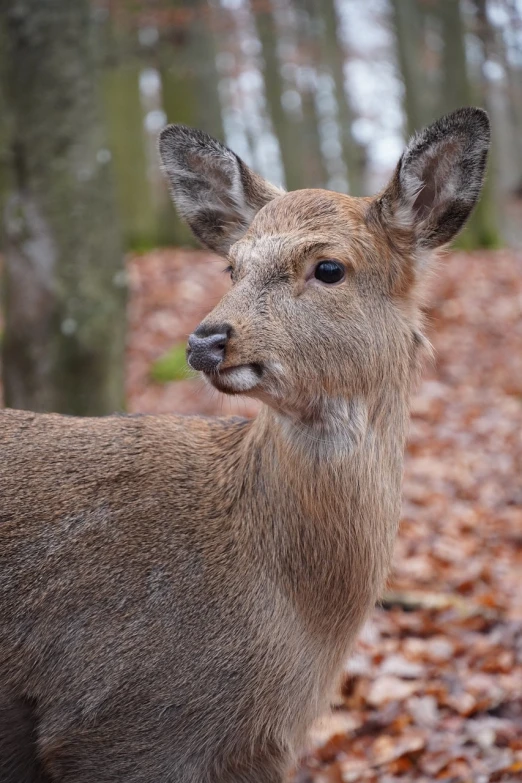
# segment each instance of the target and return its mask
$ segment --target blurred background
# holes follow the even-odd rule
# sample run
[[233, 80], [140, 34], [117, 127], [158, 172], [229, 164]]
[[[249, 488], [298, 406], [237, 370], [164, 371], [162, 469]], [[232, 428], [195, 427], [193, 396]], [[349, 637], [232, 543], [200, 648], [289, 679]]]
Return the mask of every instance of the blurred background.
[[522, 2], [515, 0], [183, 0], [2, 0], [0, 130], [0, 196], [3, 214], [2, 240], [5, 256], [3, 283], [4, 318], [3, 375], [5, 403], [15, 407], [88, 414], [107, 413], [125, 406], [124, 357], [126, 295], [129, 281], [123, 260], [125, 252], [143, 253], [164, 246], [193, 247], [194, 241], [173, 210], [158, 163], [157, 135], [168, 121], [200, 127], [223, 140], [265, 177], [287, 188], [326, 187], [358, 196], [375, 193], [390, 175], [410, 134], [439, 116], [463, 105], [486, 106], [492, 117], [494, 145], [487, 184], [481, 202], [457, 245], [468, 250], [520, 244], [522, 235]]
[[185, 366], [185, 338], [228, 288], [223, 261], [197, 248], [173, 210], [158, 164], [156, 137], [167, 121], [197, 126], [222, 139], [260, 174], [289, 189], [321, 186], [358, 196], [374, 193], [386, 183], [410, 134], [444, 113], [469, 103], [486, 107], [492, 119], [493, 147], [485, 191], [470, 223], [434, 277], [426, 329], [437, 353], [415, 395], [406, 466], [403, 517], [389, 593], [368, 625], [349, 664], [334, 713], [312, 736], [310, 750], [293, 776], [300, 783], [522, 781], [522, 187], [522, 0], [73, 0], [0, 0], [0, 315], [1, 367], [0, 406], [96, 416], [116, 411], [256, 414], [257, 403], [211, 393]]
[[157, 165], [155, 137], [165, 121], [199, 126], [225, 141], [252, 166], [269, 179], [291, 190], [306, 187], [324, 187], [356, 195], [371, 194], [380, 188], [396, 162], [408, 135], [443, 114], [468, 103], [486, 106], [493, 116], [496, 146], [493, 173], [480, 216], [462, 240], [468, 247], [493, 247], [514, 231], [503, 206], [522, 194], [522, 11], [515, 0], [442, 0], [194, 0], [164, 2], [97, 2], [97, 20], [104, 33], [104, 84], [105, 110], [118, 187], [118, 200], [126, 243], [138, 248], [187, 242], [187, 235], [173, 220]]

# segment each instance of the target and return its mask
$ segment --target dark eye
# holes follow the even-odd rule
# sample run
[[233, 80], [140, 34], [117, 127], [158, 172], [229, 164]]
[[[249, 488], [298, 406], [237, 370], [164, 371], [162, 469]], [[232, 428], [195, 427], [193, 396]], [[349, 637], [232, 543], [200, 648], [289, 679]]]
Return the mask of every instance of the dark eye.
[[336, 261], [326, 260], [317, 264], [314, 275], [316, 279], [326, 284], [332, 284], [340, 282], [345, 277], [345, 270], [342, 264]]
[[228, 265], [223, 271], [224, 273], [229, 275], [231, 278], [233, 274], [233, 267], [230, 265]]

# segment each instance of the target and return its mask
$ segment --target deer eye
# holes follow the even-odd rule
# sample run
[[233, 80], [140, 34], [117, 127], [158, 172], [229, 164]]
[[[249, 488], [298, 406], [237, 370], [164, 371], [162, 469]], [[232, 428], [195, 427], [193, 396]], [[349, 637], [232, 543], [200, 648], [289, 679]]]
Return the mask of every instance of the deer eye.
[[345, 270], [342, 264], [336, 261], [330, 260], [325, 260], [317, 264], [314, 274], [315, 278], [321, 282], [327, 284], [334, 284], [339, 282], [345, 277]]
[[233, 265], [228, 265], [223, 271], [225, 274], [229, 276], [231, 281], [232, 281], [232, 285], [235, 282], [234, 277], [234, 272], [235, 270]]

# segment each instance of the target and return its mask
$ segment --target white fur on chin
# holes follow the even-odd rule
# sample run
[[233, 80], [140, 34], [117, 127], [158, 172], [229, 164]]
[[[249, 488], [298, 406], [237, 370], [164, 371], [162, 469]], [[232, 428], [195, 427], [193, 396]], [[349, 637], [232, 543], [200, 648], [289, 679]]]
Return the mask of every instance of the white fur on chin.
[[[246, 365], [230, 369], [222, 373], [218, 373], [219, 387], [235, 392], [246, 392], [256, 387], [259, 382], [259, 378], [253, 369]], [[209, 380], [212, 379], [210, 375]]]

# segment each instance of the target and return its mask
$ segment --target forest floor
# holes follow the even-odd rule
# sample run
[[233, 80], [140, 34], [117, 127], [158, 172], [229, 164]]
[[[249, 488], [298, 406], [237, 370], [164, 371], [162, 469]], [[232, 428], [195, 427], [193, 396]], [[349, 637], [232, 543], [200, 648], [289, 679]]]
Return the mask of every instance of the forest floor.
[[[344, 682], [333, 711], [313, 729], [308, 752], [291, 778], [297, 783], [396, 783], [522, 781], [522, 253], [499, 252], [448, 255], [435, 278], [427, 331], [435, 349], [435, 361], [427, 366], [414, 399], [405, 474], [402, 522], [385, 604], [373, 613], [346, 668]], [[192, 329], [219, 299], [228, 286], [222, 263], [201, 252], [164, 250], [129, 260], [131, 289], [128, 382], [129, 409], [138, 411], [255, 415], [256, 404], [211, 393], [198, 378], [162, 384], [151, 380], [152, 363], [174, 344], [181, 346]]]

